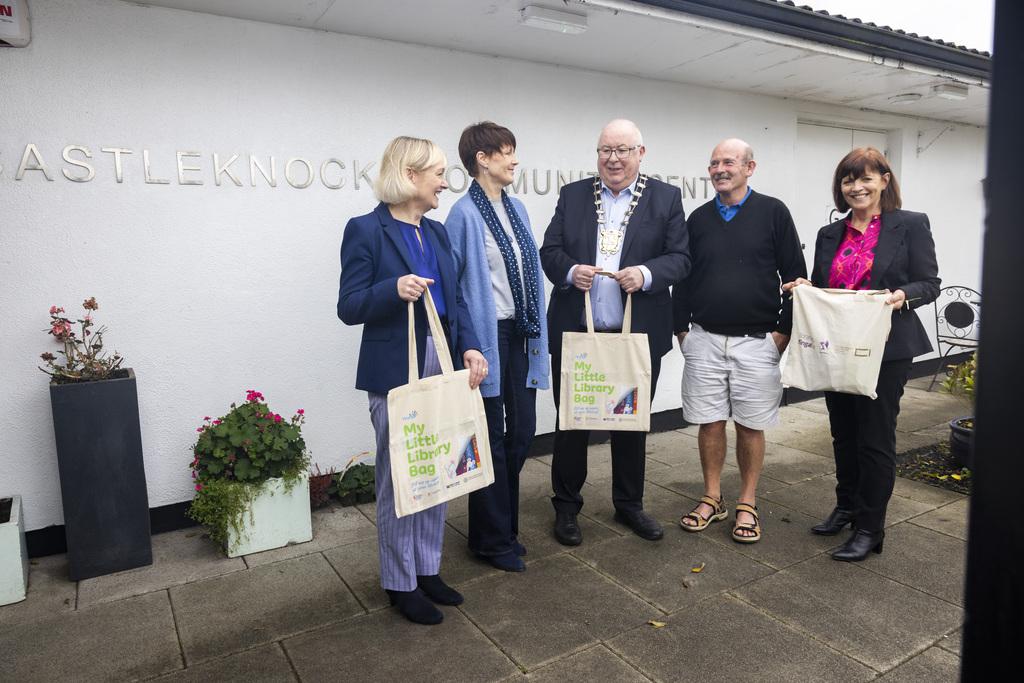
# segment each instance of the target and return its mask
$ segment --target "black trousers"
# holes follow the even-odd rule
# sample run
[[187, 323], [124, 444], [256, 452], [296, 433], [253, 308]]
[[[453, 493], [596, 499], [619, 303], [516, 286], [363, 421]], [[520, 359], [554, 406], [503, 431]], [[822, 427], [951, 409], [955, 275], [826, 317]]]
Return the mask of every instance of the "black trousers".
[[874, 532], [881, 531], [885, 525], [886, 510], [895, 482], [896, 428], [900, 401], [913, 359], [882, 362], [876, 390], [877, 398], [833, 392], [824, 392], [829, 415], [836, 467], [837, 487], [837, 507], [854, 512], [858, 528]]
[[469, 494], [468, 546], [472, 551], [482, 555], [499, 555], [511, 552], [518, 536], [519, 488], [519, 476], [536, 429], [536, 390], [527, 388], [529, 364], [526, 348], [526, 338], [517, 331], [514, 319], [498, 321], [498, 348], [500, 371], [500, 395], [495, 397], [485, 397], [483, 401], [488, 423], [489, 440], [495, 479], [492, 485]]
[[[552, 469], [553, 506], [557, 511], [577, 513], [583, 508], [582, 488], [587, 478], [587, 452], [590, 430], [561, 431], [557, 428], [557, 418], [553, 450]], [[612, 497], [615, 508], [626, 512], [643, 510], [646, 432], [611, 431], [612, 481]], [[552, 354], [552, 384], [555, 407], [559, 409], [561, 372], [561, 355]], [[660, 371], [660, 358], [651, 358], [652, 377], [651, 396], [653, 400]]]

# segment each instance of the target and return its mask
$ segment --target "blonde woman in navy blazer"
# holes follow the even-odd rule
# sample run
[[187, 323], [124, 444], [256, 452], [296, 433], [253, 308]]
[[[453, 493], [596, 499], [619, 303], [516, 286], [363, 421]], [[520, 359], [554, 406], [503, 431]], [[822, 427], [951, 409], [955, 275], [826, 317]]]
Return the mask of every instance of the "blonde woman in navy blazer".
[[[345, 229], [341, 249], [341, 277], [337, 310], [339, 318], [348, 325], [363, 325], [355, 388], [368, 391], [371, 419], [376, 435], [376, 465], [377, 521], [382, 588], [407, 619], [416, 623], [438, 624], [444, 616], [433, 604], [460, 605], [463, 596], [443, 582], [439, 574], [446, 509], [445, 503], [402, 518], [396, 516], [390, 470], [387, 392], [408, 382], [407, 302], [417, 302], [428, 287], [436, 303], [456, 362], [459, 357], [470, 372], [470, 383], [475, 389], [487, 374], [487, 362], [481, 353], [457, 279], [450, 243], [442, 225], [423, 216], [438, 205], [438, 195], [447, 188], [444, 175], [447, 160], [441, 149], [428, 140], [399, 136], [386, 147], [374, 191], [381, 203], [371, 213], [351, 219]], [[429, 330], [423, 306], [416, 306], [417, 356], [422, 377], [440, 373], [440, 367], [433, 344], [428, 341]]]
[[938, 297], [940, 282], [934, 244], [927, 215], [903, 210], [897, 179], [884, 155], [874, 148], [857, 148], [841, 160], [833, 177], [833, 198], [839, 211], [850, 211], [847, 216], [819, 230], [810, 282], [801, 278], [782, 286], [786, 291], [799, 284], [837, 288], [887, 290], [893, 309], [891, 331], [885, 347], [874, 400], [864, 396], [825, 391], [836, 465], [837, 504], [826, 520], [810, 529], [817, 535], [836, 535], [849, 524], [856, 530], [831, 557], [840, 561], [860, 561], [882, 551], [886, 510], [895, 482], [895, 433], [900, 402], [914, 357], [932, 351], [932, 345], [914, 309], [931, 303]]

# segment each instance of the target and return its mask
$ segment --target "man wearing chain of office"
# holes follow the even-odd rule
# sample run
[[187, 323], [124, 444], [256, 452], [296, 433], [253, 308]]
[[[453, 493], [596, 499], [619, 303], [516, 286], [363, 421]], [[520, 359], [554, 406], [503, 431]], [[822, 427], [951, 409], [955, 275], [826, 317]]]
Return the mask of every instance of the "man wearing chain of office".
[[[618, 118], [605, 125], [597, 144], [598, 177], [572, 182], [561, 189], [555, 213], [545, 233], [540, 253], [543, 270], [554, 286], [548, 310], [554, 400], [558, 408], [560, 384], [562, 332], [584, 330], [584, 292], [590, 291], [595, 329], [604, 333], [621, 331], [626, 294], [633, 294], [632, 331], [648, 334], [652, 367], [651, 398], [655, 391], [662, 356], [672, 348], [672, 306], [669, 288], [686, 277], [691, 265], [680, 189], [644, 175], [640, 170], [645, 151], [641, 132], [634, 122]], [[611, 436], [612, 468], [612, 495], [616, 520], [646, 540], [658, 540], [664, 535], [660, 524], [643, 511], [646, 432], [612, 431]], [[586, 480], [589, 430], [560, 431], [556, 429], [552, 466], [553, 505], [555, 509], [554, 535], [563, 545], [579, 545], [583, 540], [577, 517], [583, 506], [582, 488]]]

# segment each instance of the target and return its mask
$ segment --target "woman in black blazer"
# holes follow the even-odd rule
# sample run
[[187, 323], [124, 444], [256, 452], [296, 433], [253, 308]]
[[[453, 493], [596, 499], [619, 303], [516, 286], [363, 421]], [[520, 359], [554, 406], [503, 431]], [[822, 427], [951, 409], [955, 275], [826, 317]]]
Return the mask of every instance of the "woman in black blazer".
[[810, 530], [817, 535], [836, 535], [850, 523], [855, 533], [831, 556], [838, 561], [861, 561], [871, 552], [882, 552], [886, 508], [895, 483], [895, 432], [900, 402], [913, 358], [934, 349], [917, 315], [911, 310], [936, 300], [940, 286], [934, 243], [926, 214], [902, 210], [898, 184], [885, 155], [873, 148], [858, 148], [843, 157], [833, 177], [833, 196], [837, 210], [850, 212], [846, 217], [820, 229], [817, 237], [811, 281], [800, 279], [782, 286], [787, 291], [800, 284], [832, 288], [886, 290], [893, 309], [891, 330], [884, 351], [877, 387], [877, 398], [825, 391], [833, 442], [837, 482], [837, 504], [827, 519]]

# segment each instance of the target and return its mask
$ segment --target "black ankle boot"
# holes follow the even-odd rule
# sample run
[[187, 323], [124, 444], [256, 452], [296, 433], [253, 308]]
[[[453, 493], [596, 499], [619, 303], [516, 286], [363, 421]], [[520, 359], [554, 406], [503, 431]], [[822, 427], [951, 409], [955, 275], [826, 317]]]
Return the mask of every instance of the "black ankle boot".
[[452, 606], [462, 604], [464, 599], [461, 594], [446, 584], [437, 574], [427, 576], [417, 575], [417, 582], [418, 586], [427, 597], [434, 602], [439, 604]]
[[884, 531], [872, 532], [861, 529], [857, 529], [844, 545], [832, 554], [833, 559], [841, 561], [863, 561], [873, 551], [880, 555], [883, 549]]
[[419, 588], [412, 591], [402, 591], [386, 590], [391, 605], [397, 606], [402, 615], [412, 622], [420, 624], [431, 625], [439, 624], [443, 619], [443, 613], [434, 606], [426, 597]]
[[819, 524], [812, 527], [811, 532], [818, 535], [837, 535], [848, 523], [855, 529], [855, 520], [852, 511], [846, 510], [836, 507], [830, 514], [827, 519]]

